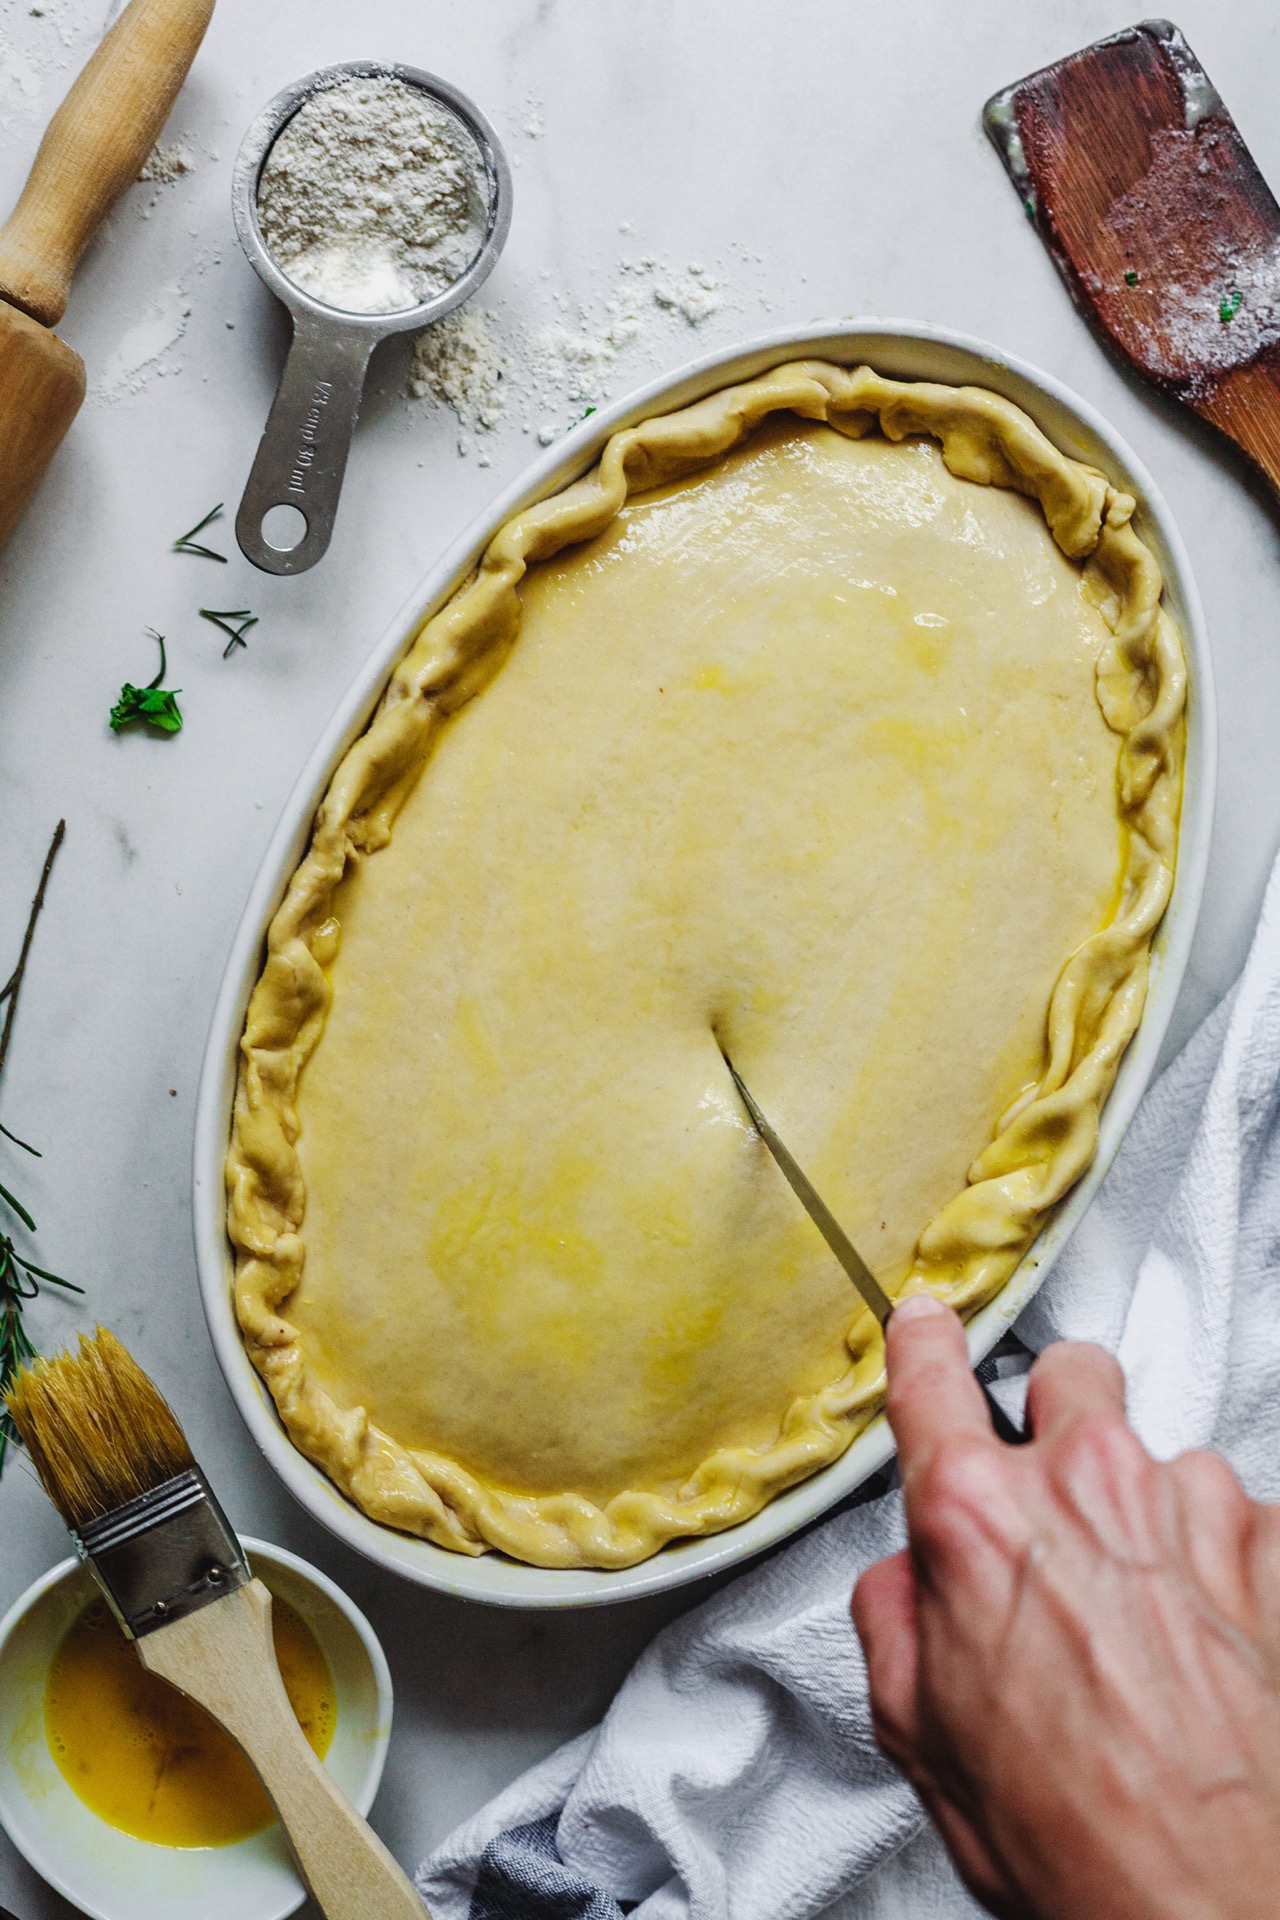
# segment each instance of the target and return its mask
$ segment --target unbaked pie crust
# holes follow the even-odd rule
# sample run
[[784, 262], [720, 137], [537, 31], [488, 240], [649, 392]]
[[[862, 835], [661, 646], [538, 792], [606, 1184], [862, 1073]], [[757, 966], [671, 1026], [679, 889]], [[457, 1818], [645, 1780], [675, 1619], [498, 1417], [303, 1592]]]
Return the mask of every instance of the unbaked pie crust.
[[1152, 555], [1131, 529], [1132, 499], [1058, 451], [1020, 410], [986, 390], [908, 383], [808, 360], [615, 434], [585, 478], [512, 518], [395, 670], [372, 723], [340, 763], [280, 910], [247, 1015], [227, 1174], [239, 1324], [293, 1442], [373, 1519], [470, 1555], [493, 1548], [545, 1567], [626, 1567], [675, 1539], [730, 1527], [843, 1452], [883, 1397], [882, 1339], [745, 1121], [715, 1044], [721, 1036], [762, 1104], [891, 1292], [927, 1286], [968, 1315], [996, 1294], [1094, 1154], [1100, 1112], [1144, 1005], [1151, 940], [1172, 888], [1183, 753], [1184, 662]]

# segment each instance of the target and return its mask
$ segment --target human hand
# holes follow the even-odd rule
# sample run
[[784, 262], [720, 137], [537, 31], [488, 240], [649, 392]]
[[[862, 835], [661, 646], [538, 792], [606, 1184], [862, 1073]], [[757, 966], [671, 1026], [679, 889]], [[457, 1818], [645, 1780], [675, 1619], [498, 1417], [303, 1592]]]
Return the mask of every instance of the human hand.
[[1280, 1509], [1251, 1502], [1224, 1461], [1205, 1451], [1157, 1464], [1125, 1423], [1122, 1372], [1102, 1348], [1071, 1342], [1049, 1348], [1032, 1369], [1027, 1403], [1033, 1442], [1009, 1448], [994, 1438], [957, 1316], [924, 1295], [897, 1308], [887, 1327], [888, 1417], [897, 1441], [911, 1547], [864, 1572], [853, 1595], [853, 1615], [867, 1658], [876, 1737], [916, 1787], [967, 1886], [1001, 1920], [1272, 1920], [1280, 1910]]

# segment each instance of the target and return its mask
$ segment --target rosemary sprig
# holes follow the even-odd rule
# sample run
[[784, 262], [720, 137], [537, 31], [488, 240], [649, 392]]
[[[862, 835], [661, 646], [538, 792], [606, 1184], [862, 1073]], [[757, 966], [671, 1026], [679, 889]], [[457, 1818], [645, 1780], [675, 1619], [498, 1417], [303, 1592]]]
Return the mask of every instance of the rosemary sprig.
[[227, 557], [198, 542], [196, 537], [200, 534], [221, 514], [223, 503], [219, 503], [186, 533], [173, 541], [172, 546], [174, 551], [202, 556], [226, 564]]
[[[23, 1322], [24, 1306], [38, 1294], [42, 1282], [79, 1294], [83, 1289], [34, 1263], [16, 1247], [12, 1233], [0, 1231], [0, 1396], [12, 1381], [19, 1367], [35, 1357], [35, 1350]], [[42, 909], [53, 862], [65, 836], [65, 821], [59, 821], [51, 841], [29, 914], [17, 964], [0, 992], [0, 1004], [7, 1003], [4, 1025], [0, 1032], [0, 1070], [2, 1074], [12, 1035], [15, 1016], [38, 917]], [[8, 1187], [0, 1183], [0, 1201], [30, 1233], [36, 1231], [36, 1220]], [[0, 1469], [2, 1473], [10, 1443], [19, 1437], [0, 1397]], [[0, 1125], [0, 1133], [34, 1157], [40, 1157], [37, 1149]]]
[[18, 1436], [3, 1397], [21, 1366], [36, 1358], [36, 1350], [26, 1330], [23, 1318], [24, 1306], [39, 1293], [41, 1283], [50, 1284], [76, 1294], [82, 1294], [84, 1289], [63, 1278], [36, 1266], [17, 1253], [10, 1235], [0, 1235], [0, 1475], [4, 1468], [10, 1444], [18, 1441]]
[[[200, 615], [222, 630], [229, 638], [222, 657], [227, 658], [236, 646], [248, 649], [244, 636], [250, 628], [258, 623], [258, 617], [248, 609], [230, 610], [214, 610], [202, 607], [198, 609]], [[231, 625], [232, 620], [242, 623], [237, 627]]]
[[55, 858], [65, 837], [65, 820], [59, 820], [47, 853], [36, 893], [33, 900], [18, 960], [13, 972], [0, 992], [0, 1004], [8, 1003], [3, 1027], [0, 1031], [0, 1074], [2, 1074], [11, 1039], [16, 1012], [37, 920], [43, 907], [49, 878]]
[[122, 686], [119, 700], [110, 712], [109, 723], [112, 731], [117, 733], [130, 724], [140, 721], [159, 732], [172, 735], [180, 731], [183, 725], [183, 717], [177, 705], [176, 696], [181, 689], [169, 690], [159, 687], [166, 673], [165, 639], [156, 630], [148, 628], [147, 632], [158, 641], [160, 649], [160, 667], [152, 681], [143, 689], [126, 683]]

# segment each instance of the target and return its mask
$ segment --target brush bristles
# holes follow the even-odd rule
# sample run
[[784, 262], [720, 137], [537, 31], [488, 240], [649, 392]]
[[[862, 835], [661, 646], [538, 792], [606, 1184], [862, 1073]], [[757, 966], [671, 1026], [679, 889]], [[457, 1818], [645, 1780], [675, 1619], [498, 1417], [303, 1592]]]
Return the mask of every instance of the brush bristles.
[[16, 1426], [47, 1493], [69, 1526], [77, 1529], [112, 1512], [196, 1464], [172, 1410], [145, 1373], [111, 1331], [99, 1326], [93, 1339], [81, 1334], [79, 1355], [64, 1353], [21, 1367], [5, 1398]]

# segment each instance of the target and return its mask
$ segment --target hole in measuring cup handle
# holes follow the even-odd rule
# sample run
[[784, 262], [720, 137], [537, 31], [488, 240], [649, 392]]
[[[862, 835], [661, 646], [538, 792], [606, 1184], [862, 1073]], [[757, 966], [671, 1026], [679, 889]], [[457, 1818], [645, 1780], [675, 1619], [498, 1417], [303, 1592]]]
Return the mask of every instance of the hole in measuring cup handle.
[[308, 521], [301, 509], [289, 503], [280, 503], [269, 508], [263, 516], [260, 531], [267, 545], [274, 550], [285, 553], [294, 551], [304, 540], [308, 531]]

